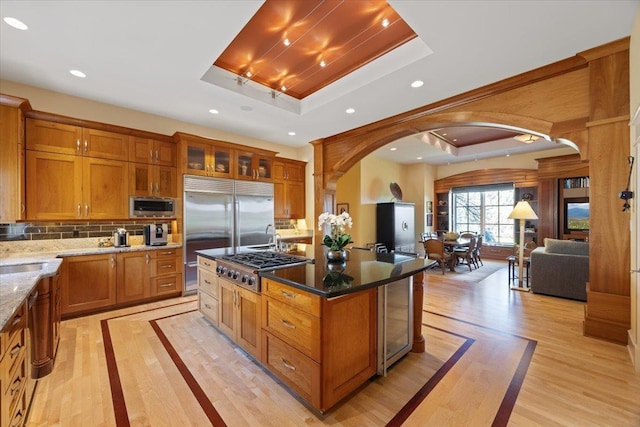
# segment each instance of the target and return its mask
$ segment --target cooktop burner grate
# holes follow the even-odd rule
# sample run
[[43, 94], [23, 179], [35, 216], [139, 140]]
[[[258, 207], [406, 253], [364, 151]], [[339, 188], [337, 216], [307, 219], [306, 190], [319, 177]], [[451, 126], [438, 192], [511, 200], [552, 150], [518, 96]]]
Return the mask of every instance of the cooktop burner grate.
[[256, 252], [224, 256], [222, 259], [256, 269], [261, 270], [294, 264], [309, 262], [310, 260], [302, 257], [294, 256], [276, 252], [268, 252]]

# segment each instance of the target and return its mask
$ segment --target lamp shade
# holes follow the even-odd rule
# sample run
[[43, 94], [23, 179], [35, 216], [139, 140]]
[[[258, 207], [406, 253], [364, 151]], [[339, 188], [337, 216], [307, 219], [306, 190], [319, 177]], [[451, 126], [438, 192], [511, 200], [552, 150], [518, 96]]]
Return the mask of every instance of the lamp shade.
[[530, 205], [527, 201], [519, 201], [516, 205], [513, 210], [508, 217], [510, 219], [538, 219], [536, 214]]

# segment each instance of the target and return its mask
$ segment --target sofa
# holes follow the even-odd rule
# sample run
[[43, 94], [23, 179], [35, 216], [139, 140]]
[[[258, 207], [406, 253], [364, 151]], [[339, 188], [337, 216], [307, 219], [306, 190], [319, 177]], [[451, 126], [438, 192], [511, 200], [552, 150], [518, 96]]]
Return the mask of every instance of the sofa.
[[544, 247], [537, 247], [530, 253], [530, 287], [532, 292], [537, 293], [583, 301], [587, 300], [586, 285], [589, 279], [589, 244], [584, 242], [545, 238]]

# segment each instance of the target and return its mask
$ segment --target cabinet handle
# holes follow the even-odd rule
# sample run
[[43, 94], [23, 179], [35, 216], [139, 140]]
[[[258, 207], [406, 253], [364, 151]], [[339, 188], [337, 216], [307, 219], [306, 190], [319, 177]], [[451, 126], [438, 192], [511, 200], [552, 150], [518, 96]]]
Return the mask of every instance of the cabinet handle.
[[13, 327], [17, 325], [17, 324], [21, 322], [22, 316], [20, 315], [16, 315], [11, 325]]
[[156, 182], [155, 187], [156, 185], [156, 194], [160, 193], [159, 192], [159, 183]]
[[23, 202], [21, 205], [21, 213], [24, 214], [26, 209], [25, 205]]
[[20, 390], [20, 386], [22, 382], [22, 378], [18, 377], [19, 378], [16, 378], [12, 384], [11, 391], [11, 393], [10, 393], [12, 396]]
[[296, 367], [290, 363], [285, 359], [281, 357], [281, 360], [284, 366], [289, 369], [293, 371], [296, 371]]
[[205, 308], [210, 309], [212, 309], [212, 307], [208, 304], [206, 303], [204, 304]]
[[296, 295], [297, 294], [292, 293], [287, 291], [281, 290], [281, 294], [286, 298], [291, 299], [295, 299]]
[[[173, 251], [164, 251], [159, 254], [163, 255], [169, 255], [173, 254]], [[204, 263], [205, 265], [210, 266], [210, 264], [206, 263]]]
[[89, 208], [88, 204], [85, 204], [85, 217], [88, 217], [89, 213]]
[[81, 205], [82, 204], [78, 203], [77, 208], [77, 216], [80, 217], [81, 215]]
[[146, 260], [146, 264], [149, 264], [150, 260], [150, 255], [147, 253], [145, 256]]
[[212, 284], [209, 280], [205, 279], [204, 280], [204, 281], [206, 284], [211, 285]]
[[160, 151], [156, 150], [155, 155], [155, 160], [158, 161], [159, 161], [159, 152]]
[[16, 426], [20, 426], [24, 424], [22, 424], [23, 412], [21, 408], [18, 412], [16, 412], [15, 416], [12, 421], [13, 424], [11, 425]]
[[203, 261], [203, 264], [208, 267], [211, 267], [211, 264], [205, 261]]
[[162, 288], [169, 287], [173, 287], [175, 286], [175, 282], [169, 282], [171, 283], [160, 284], [159, 287]]
[[150, 160], [153, 160], [154, 156], [153, 154], [153, 150], [150, 149]]
[[85, 153], [88, 152], [88, 142], [86, 139], [84, 142], [84, 149]]
[[280, 319], [281, 324], [286, 327], [290, 329], [296, 329], [296, 325], [295, 325], [284, 319]]
[[23, 346], [19, 343], [17, 343], [10, 351], [10, 356], [12, 360], [19, 352], [22, 347]]
[[173, 265], [171, 264], [166, 264], [168, 265], [164, 265], [159, 268], [165, 269], [168, 269], [173, 267]]
[[80, 152], [81, 148], [80, 150], [80, 141], [81, 140], [77, 139], [76, 144], [76, 151], [79, 152]]
[[116, 265], [116, 261], [114, 256], [111, 257], [112, 268], [115, 268]]
[[150, 182], [149, 185], [149, 193], [152, 194], [153, 192], [153, 183]]

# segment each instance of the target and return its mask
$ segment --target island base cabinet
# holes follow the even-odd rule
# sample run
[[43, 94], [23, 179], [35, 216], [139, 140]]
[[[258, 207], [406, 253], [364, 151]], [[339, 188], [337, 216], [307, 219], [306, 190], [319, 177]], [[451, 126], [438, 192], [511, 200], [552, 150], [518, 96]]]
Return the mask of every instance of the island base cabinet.
[[260, 295], [236, 285], [233, 283], [223, 279], [219, 279], [218, 310], [218, 328], [247, 352], [257, 360], [260, 360], [261, 350], [261, 325], [260, 321], [261, 317], [261, 306]]
[[322, 412], [328, 410], [376, 374], [377, 360], [377, 292], [374, 288], [329, 299], [325, 299], [302, 290], [268, 279], [262, 279], [262, 363], [315, 408]]
[[262, 361], [264, 365], [303, 398], [317, 408], [321, 408], [321, 368], [319, 364], [279, 339], [264, 331], [262, 337]]
[[[28, 313], [27, 305], [25, 301], [8, 321], [4, 330], [0, 332], [0, 427], [22, 425], [26, 422], [26, 413], [31, 396], [27, 386], [29, 382], [28, 377], [29, 362], [28, 357], [30, 345], [28, 341], [27, 321]], [[35, 299], [35, 293], [31, 298]]]

